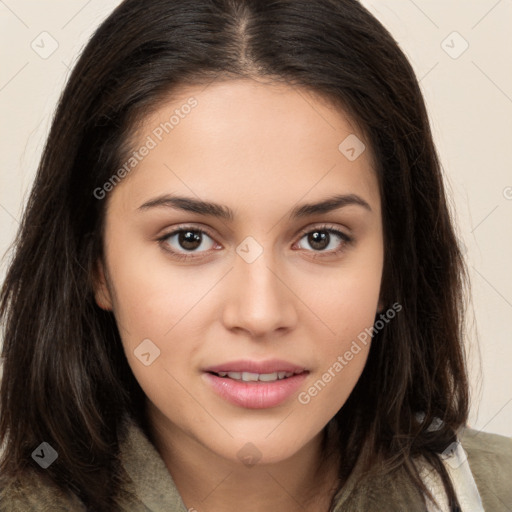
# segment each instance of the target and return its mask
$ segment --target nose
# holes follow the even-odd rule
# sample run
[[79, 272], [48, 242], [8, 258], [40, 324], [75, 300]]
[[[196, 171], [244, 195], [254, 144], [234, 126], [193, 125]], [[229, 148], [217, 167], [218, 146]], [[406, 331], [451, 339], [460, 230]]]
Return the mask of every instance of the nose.
[[267, 251], [263, 252], [255, 261], [249, 263], [237, 255], [235, 259], [234, 268], [230, 273], [223, 313], [223, 321], [226, 328], [230, 330], [240, 330], [249, 333], [251, 337], [257, 338], [268, 337], [277, 331], [285, 332], [294, 329], [298, 317], [296, 307], [298, 300], [284, 276], [280, 271]]

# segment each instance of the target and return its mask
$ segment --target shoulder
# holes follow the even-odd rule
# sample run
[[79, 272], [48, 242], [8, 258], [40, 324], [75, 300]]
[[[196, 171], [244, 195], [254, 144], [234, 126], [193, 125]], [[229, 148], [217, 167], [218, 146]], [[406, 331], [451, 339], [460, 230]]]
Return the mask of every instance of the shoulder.
[[512, 509], [512, 438], [467, 428], [459, 433], [459, 439], [467, 456], [468, 462], [483, 503], [485, 510], [503, 511]]
[[15, 511], [32, 512], [64, 512], [68, 511], [85, 512], [87, 508], [74, 496], [66, 495], [52, 483], [49, 479], [33, 470], [26, 472], [23, 476], [17, 479], [12, 479], [0, 478], [0, 512], [10, 512]]

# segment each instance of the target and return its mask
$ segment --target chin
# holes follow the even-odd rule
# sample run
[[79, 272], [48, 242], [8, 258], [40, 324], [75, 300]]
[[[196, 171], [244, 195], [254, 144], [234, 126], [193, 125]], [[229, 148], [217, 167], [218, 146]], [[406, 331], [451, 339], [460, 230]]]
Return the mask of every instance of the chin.
[[220, 456], [232, 462], [250, 467], [257, 465], [270, 465], [279, 463], [292, 458], [310, 442], [310, 438], [297, 438], [297, 433], [292, 434], [284, 431], [279, 435], [274, 435], [275, 433], [268, 435], [267, 431], [262, 435], [261, 430], [252, 437], [246, 433], [244, 436], [230, 438], [227, 443], [223, 442], [222, 446], [210, 447]]

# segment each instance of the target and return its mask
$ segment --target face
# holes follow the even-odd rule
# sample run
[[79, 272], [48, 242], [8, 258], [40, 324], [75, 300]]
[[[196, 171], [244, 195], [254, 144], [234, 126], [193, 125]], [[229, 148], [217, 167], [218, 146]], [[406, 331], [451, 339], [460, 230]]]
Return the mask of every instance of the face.
[[346, 114], [306, 91], [281, 84], [265, 84], [250, 80], [238, 80], [185, 89], [147, 118], [134, 136], [135, 160], [127, 161], [126, 175], [107, 195], [104, 266], [96, 290], [97, 303], [115, 314], [129, 365], [148, 398], [148, 415], [160, 430], [190, 441], [234, 463], [248, 455], [269, 463], [287, 459], [314, 440], [347, 399], [363, 370], [369, 348], [360, 335], [373, 325], [378, 308], [383, 262], [383, 237], [378, 183], [368, 146]]

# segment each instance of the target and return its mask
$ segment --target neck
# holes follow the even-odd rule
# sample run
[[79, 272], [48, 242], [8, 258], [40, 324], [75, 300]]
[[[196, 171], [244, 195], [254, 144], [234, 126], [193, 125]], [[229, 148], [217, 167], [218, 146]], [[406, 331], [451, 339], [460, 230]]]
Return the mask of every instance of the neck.
[[330, 502], [338, 484], [339, 457], [323, 458], [321, 448], [323, 439], [326, 434], [325, 430], [320, 433], [305, 446], [291, 457], [273, 464], [259, 464], [247, 466], [240, 462], [223, 458], [195, 440], [179, 429], [174, 427], [156, 411], [149, 409], [148, 414], [149, 435], [165, 463], [188, 510], [206, 512], [222, 511], [231, 512], [246, 510], [249, 501], [251, 512], [262, 512], [270, 510], [280, 510], [280, 512], [328, 512]]

